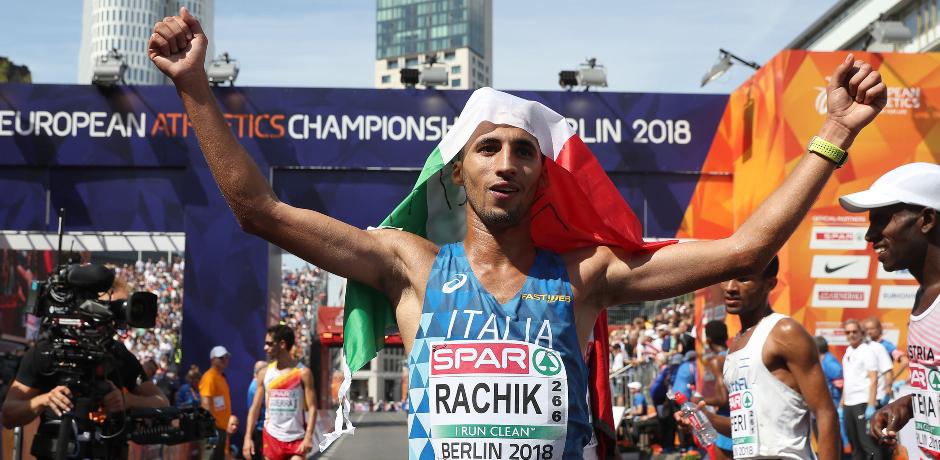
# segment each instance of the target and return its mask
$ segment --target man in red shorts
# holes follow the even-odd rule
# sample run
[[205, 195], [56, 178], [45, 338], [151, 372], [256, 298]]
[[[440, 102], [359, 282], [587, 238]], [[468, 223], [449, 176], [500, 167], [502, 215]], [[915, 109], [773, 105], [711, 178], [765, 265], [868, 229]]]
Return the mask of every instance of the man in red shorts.
[[[265, 418], [262, 437], [262, 453], [267, 460], [303, 460], [314, 444], [314, 435], [316, 412], [312, 375], [309, 369], [297, 360], [292, 354], [295, 338], [294, 331], [285, 325], [277, 325], [269, 328], [265, 338], [265, 351], [267, 355], [274, 357], [270, 365], [258, 374], [258, 389], [255, 394], [248, 416], [247, 427], [255, 426], [262, 406], [265, 405]], [[251, 458], [255, 453], [256, 447], [250, 436], [246, 436], [243, 447], [244, 458]]]

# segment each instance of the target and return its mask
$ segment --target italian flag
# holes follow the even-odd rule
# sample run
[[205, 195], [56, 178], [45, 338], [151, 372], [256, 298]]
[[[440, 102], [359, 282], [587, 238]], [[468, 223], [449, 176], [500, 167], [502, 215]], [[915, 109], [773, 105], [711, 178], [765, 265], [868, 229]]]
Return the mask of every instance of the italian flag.
[[[542, 104], [483, 87], [472, 94], [454, 125], [428, 157], [412, 191], [378, 227], [398, 229], [416, 234], [440, 245], [461, 241], [466, 233], [466, 199], [462, 189], [450, 182], [451, 162], [465, 145], [481, 122], [487, 121], [521, 128], [535, 137], [543, 154], [550, 160], [544, 162], [549, 184], [531, 208], [532, 238], [538, 247], [561, 253], [582, 247], [604, 245], [620, 247], [629, 250], [652, 250], [664, 243], [650, 245], [643, 243], [640, 223], [588, 148], [562, 116]], [[350, 370], [355, 371], [371, 360], [383, 346], [385, 337], [396, 325], [393, 308], [383, 294], [362, 284], [349, 281], [346, 292], [344, 327], [345, 379], [341, 387], [335, 429], [321, 445], [321, 451], [341, 434], [354, 431], [348, 420], [349, 402], [346, 395], [350, 381]], [[606, 312], [595, 325], [594, 342], [590, 348], [592, 403], [595, 420], [606, 420], [612, 428], [611, 403], [607, 378], [608, 354]]]

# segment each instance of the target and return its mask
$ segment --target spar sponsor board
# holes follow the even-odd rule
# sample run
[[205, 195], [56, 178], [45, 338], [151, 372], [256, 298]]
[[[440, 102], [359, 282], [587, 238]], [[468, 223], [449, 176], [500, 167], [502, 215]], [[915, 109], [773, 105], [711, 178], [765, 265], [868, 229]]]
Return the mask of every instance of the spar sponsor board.
[[568, 400], [567, 375], [560, 353], [551, 349], [523, 341], [446, 341], [430, 344], [431, 353], [428, 385], [430, 428], [436, 458], [520, 458], [559, 459], [563, 456], [568, 420]]
[[864, 238], [865, 233], [867, 229], [864, 227], [841, 227], [821, 226], [812, 228], [810, 244], [810, 249], [836, 249], [840, 250], [851, 249], [866, 249], [867, 243]]

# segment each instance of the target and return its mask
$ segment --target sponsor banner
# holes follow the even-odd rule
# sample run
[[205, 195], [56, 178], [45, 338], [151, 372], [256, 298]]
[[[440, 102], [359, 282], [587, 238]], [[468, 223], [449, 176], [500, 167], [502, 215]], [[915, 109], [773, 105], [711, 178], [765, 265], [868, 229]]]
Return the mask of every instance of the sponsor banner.
[[810, 249], [817, 249], [854, 250], [866, 249], [868, 244], [864, 238], [867, 228], [865, 227], [845, 227], [813, 226], [810, 241]]
[[[854, 309], [842, 304], [831, 308], [817, 305], [834, 305], [832, 301], [820, 301], [817, 284], [855, 283], [876, 286], [870, 295], [881, 297], [879, 286], [913, 280], [904, 272], [885, 273], [863, 237], [869, 225], [867, 213], [849, 213], [839, 205], [839, 196], [868, 189], [883, 173], [909, 162], [940, 163], [940, 149], [927, 147], [940, 146], [940, 95], [940, 53], [882, 53], [854, 52], [856, 59], [862, 59], [879, 69], [888, 89], [886, 108], [854, 141], [848, 165], [833, 174], [807, 215], [778, 253], [780, 261], [779, 283], [768, 298], [775, 311], [800, 319], [812, 335], [825, 333], [831, 344], [844, 345], [840, 335], [832, 335], [845, 319], [876, 317], [900, 330], [895, 343], [906, 344], [909, 309], [879, 307], [879, 301], [857, 299]], [[803, 149], [825, 121], [825, 88], [832, 71], [847, 57], [848, 51], [820, 52], [785, 49], [763, 65], [750, 79], [729, 95], [728, 105], [702, 170], [733, 173], [727, 181], [699, 180], [677, 238], [720, 238], [733, 233], [782, 184], [805, 153]], [[870, 256], [869, 273], [863, 278], [820, 278], [809, 273], [821, 274], [816, 255]], [[734, 317], [727, 322], [732, 336], [740, 327]], [[881, 299], [881, 304], [900, 301], [895, 297]], [[841, 357], [842, 346], [832, 349], [836, 357]], [[707, 297], [709, 290], [701, 290], [696, 299]], [[788, 133], [783, 143], [779, 133]]]
[[812, 306], [823, 308], [868, 308], [871, 289], [871, 285], [856, 285], [816, 284], [813, 289], [812, 298]]
[[868, 279], [871, 256], [845, 255], [814, 255], [812, 260], [811, 277], [816, 278], [861, 279]]
[[899, 270], [890, 272], [885, 270], [883, 264], [879, 261], [877, 265], [877, 270], [876, 275], [877, 279], [894, 280], [901, 280], [916, 281], [916, 279], [912, 276], [908, 270]]
[[900, 309], [911, 310], [914, 304], [916, 293], [918, 289], [918, 285], [884, 285], [879, 288], [877, 307], [885, 309]]
[[844, 347], [849, 345], [849, 341], [845, 336], [845, 330], [843, 330], [841, 325], [834, 327], [821, 327], [818, 323], [816, 326], [816, 335], [820, 336], [828, 342], [830, 347], [835, 346], [840, 346]]

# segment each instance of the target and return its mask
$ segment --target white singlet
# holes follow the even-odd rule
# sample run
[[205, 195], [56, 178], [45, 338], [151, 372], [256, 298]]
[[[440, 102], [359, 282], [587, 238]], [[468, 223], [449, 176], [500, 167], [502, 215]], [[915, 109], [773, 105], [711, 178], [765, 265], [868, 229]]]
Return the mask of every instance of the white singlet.
[[912, 402], [913, 417], [912, 424], [916, 433], [916, 444], [920, 449], [919, 456], [915, 446], [905, 445], [911, 458], [925, 458], [940, 459], [940, 333], [940, 295], [921, 315], [910, 315], [907, 350], [910, 363], [910, 382], [914, 395]]
[[734, 459], [761, 458], [816, 459], [810, 443], [810, 412], [802, 396], [779, 380], [765, 367], [762, 357], [763, 348], [767, 338], [777, 323], [787, 316], [774, 312], [761, 320], [755, 328], [745, 347], [727, 355], [723, 370], [723, 374], [729, 395]]
[[294, 367], [277, 370], [277, 362], [270, 364], [266, 370], [263, 382], [266, 400], [266, 406], [264, 425], [264, 430], [279, 441], [288, 442], [303, 438], [305, 434], [305, 408], [304, 389], [301, 377], [301, 370], [304, 366], [299, 363]]

